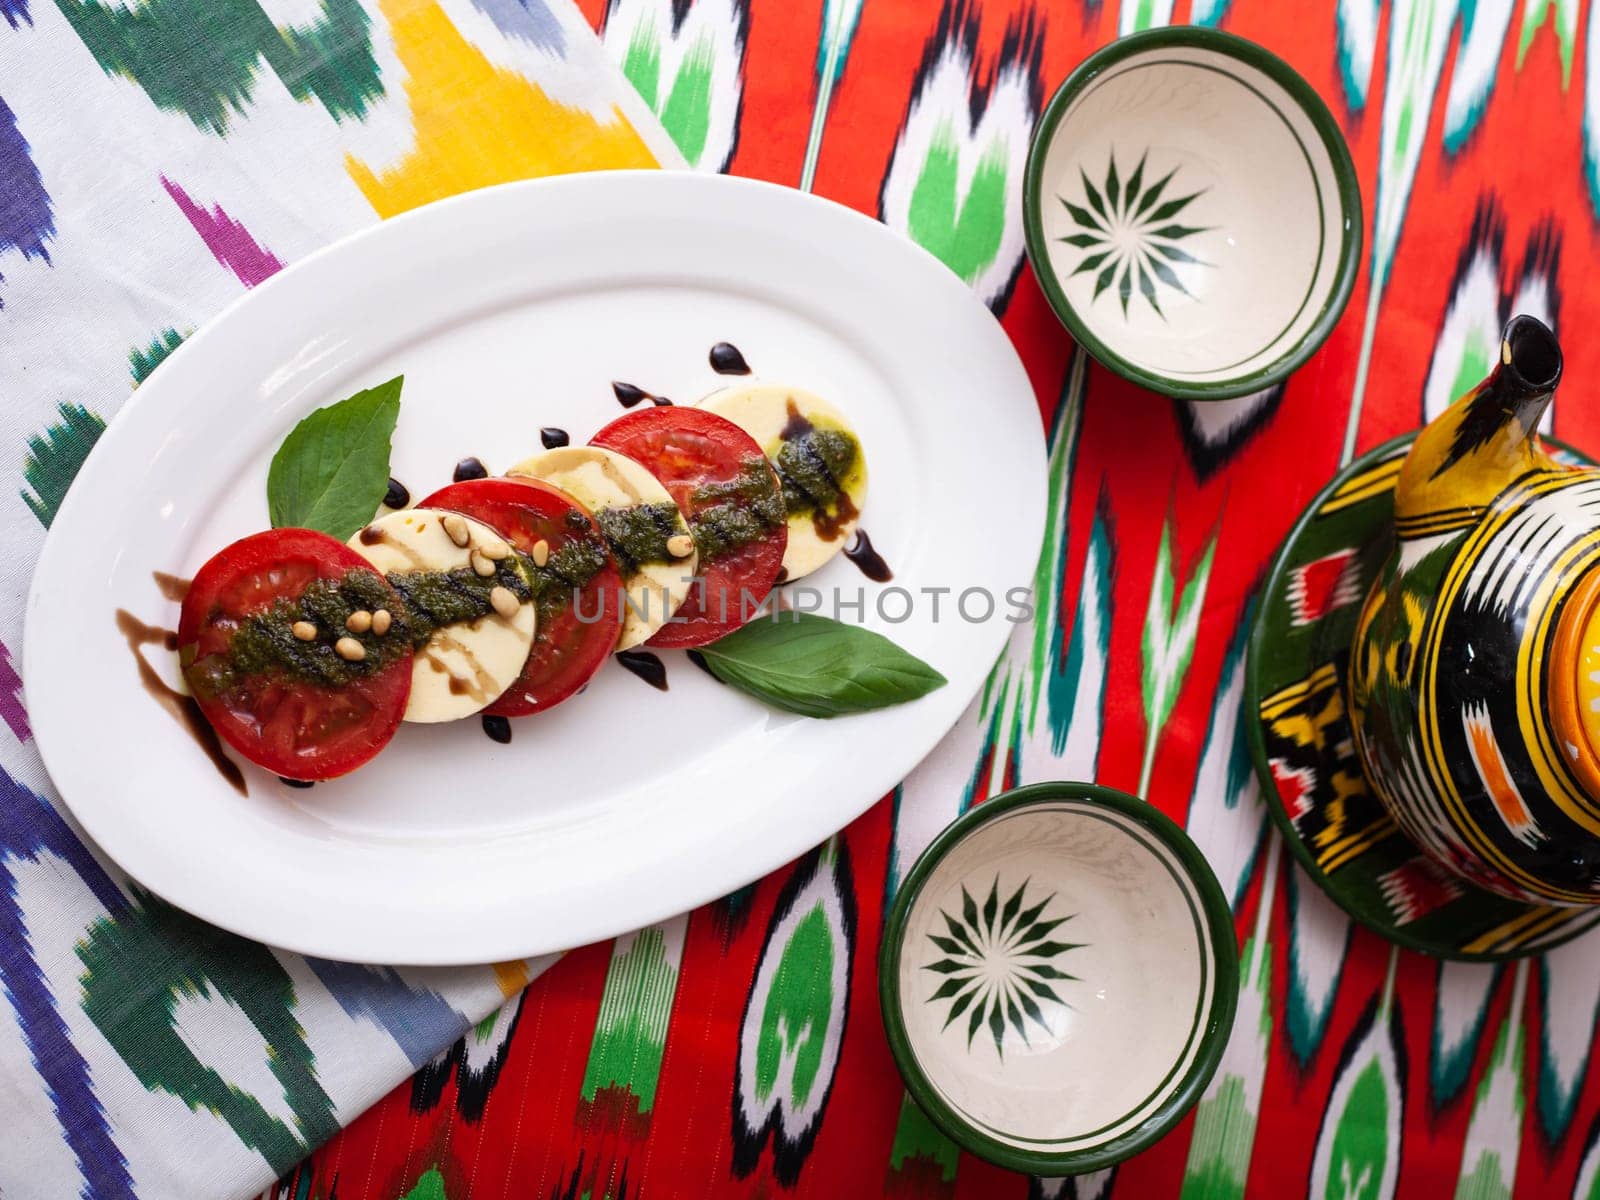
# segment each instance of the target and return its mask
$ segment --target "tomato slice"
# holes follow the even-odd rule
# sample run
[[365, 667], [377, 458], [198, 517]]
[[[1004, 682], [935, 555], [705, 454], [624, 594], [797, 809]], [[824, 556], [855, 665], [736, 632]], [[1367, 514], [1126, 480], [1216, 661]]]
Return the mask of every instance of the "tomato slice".
[[699, 581], [675, 614], [646, 644], [664, 648], [690, 648], [711, 643], [744, 623], [776, 583], [787, 544], [787, 519], [780, 482], [759, 445], [732, 421], [703, 410], [673, 406], [635, 410], [610, 423], [591, 440], [591, 444], [623, 454], [649, 469], [664, 485], [687, 517], [699, 551]]
[[[197, 703], [218, 734], [245, 758], [276, 775], [295, 780], [323, 780], [343, 775], [367, 762], [389, 742], [400, 723], [411, 687], [413, 657], [409, 643], [399, 641], [368, 659], [366, 668], [346, 664], [333, 653], [332, 643], [347, 631], [322, 629], [316, 641], [299, 643], [290, 630], [308, 588], [319, 581], [342, 583], [356, 570], [368, 592], [392, 599], [394, 611], [403, 611], [400, 599], [357, 553], [327, 535], [306, 529], [275, 529], [243, 538], [214, 555], [197, 574], [183, 602], [178, 633], [180, 660]], [[312, 680], [271, 659], [245, 659], [242, 639], [247, 628], [252, 637], [293, 639], [300, 653], [315, 656], [349, 678], [335, 685]]]
[[[490, 525], [522, 552], [531, 554], [538, 541], [547, 542], [550, 569], [561, 565], [563, 548], [573, 545], [604, 556], [604, 564], [584, 582], [564, 581], [556, 574], [546, 576], [552, 590], [540, 597], [533, 643], [519, 679], [482, 711], [491, 715], [514, 717], [544, 711], [577, 693], [605, 661], [618, 640], [623, 613], [621, 578], [589, 511], [564, 491], [532, 479], [495, 478], [466, 481], [445, 487], [422, 501], [422, 507], [452, 510]], [[593, 563], [580, 554], [576, 561]]]

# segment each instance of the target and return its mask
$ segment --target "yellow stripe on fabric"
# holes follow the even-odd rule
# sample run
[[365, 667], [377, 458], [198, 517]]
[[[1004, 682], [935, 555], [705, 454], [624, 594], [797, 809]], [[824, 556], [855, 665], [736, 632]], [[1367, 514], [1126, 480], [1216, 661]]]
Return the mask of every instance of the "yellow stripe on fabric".
[[509, 999], [527, 986], [533, 977], [525, 959], [491, 964], [497, 984], [505, 998]]
[[395, 166], [376, 169], [352, 155], [346, 155], [345, 168], [377, 213], [385, 218], [441, 198], [493, 184], [585, 170], [658, 167], [659, 163], [634, 127], [614, 106], [607, 119], [554, 101], [537, 83], [514, 71], [495, 66], [467, 41], [433, 0], [382, 0], [381, 9], [391, 26], [396, 51], [405, 71], [415, 143]]

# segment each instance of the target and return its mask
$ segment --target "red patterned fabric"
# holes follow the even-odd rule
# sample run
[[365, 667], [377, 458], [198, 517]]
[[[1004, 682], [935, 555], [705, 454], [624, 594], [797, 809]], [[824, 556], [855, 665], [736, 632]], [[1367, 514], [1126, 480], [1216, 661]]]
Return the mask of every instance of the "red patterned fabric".
[[[1564, 1196], [1592, 1187], [1600, 1086], [1589, 1058], [1600, 957], [1592, 938], [1523, 967], [1446, 967], [1352, 927], [1279, 856], [1268, 889], [1268, 841], [1253, 780], [1209, 784], [1200, 771], [1248, 601], [1288, 526], [1339, 465], [1365, 338], [1371, 337], [1370, 368], [1358, 421], [1358, 450], [1419, 424], [1472, 366], [1463, 330], [1496, 329], [1513, 306], [1542, 308], [1567, 348], [1567, 381], [1555, 406], [1554, 432], [1579, 446], [1600, 447], [1600, 352], [1583, 333], [1600, 310], [1593, 152], [1585, 134], [1587, 15], [1570, 3], [1310, 1], [1191, 2], [1288, 59], [1325, 98], [1346, 131], [1365, 197], [1369, 246], [1349, 309], [1321, 352], [1276, 395], [1207, 412], [1158, 397], [1091, 366], [1082, 403], [1064, 549], [1063, 621], [1072, 621], [1098, 519], [1113, 560], [1097, 779], [1137, 791], [1149, 726], [1143, 671], [1148, 595], [1163, 560], [1182, 589], [1215, 543], [1199, 630], [1179, 697], [1156, 742], [1147, 799], [1189, 827], [1240, 799], [1237, 915], [1242, 944], [1267, 904], [1266, 1023], [1257, 1120], [1244, 1130], [1247, 1181], [1193, 1148], [1194, 1118], [1108, 1177], [1036, 1182], [954, 1153], [907, 1114], [878, 1011], [875, 955], [895, 867], [896, 800], [886, 798], [816, 855], [687, 918], [662, 1061], [648, 1108], [625, 1086], [584, 1096], [613, 946], [578, 949], [530, 988], [507, 1040], [492, 1030], [476, 1051], [494, 1069], [433, 1067], [360, 1118], [283, 1185], [283, 1194], [378, 1200], [403, 1197], [933, 1196], [1297, 1196], [1481, 1195]], [[1136, 1], [870, 0], [864, 6], [824, 126], [812, 190], [876, 216], [920, 76], [975, 30], [969, 106], [981, 115], [1003, 66], [1022, 71], [1037, 106], [1080, 59], [1137, 20]], [[835, 888], [833, 919], [851, 929], [849, 1005], [824, 1107], [800, 1137], [783, 1122], [754, 1133], [740, 1112], [741, 1033], [775, 913], [807, 879]], [[796, 185], [802, 176], [818, 85], [818, 42], [835, 5], [796, 0], [749, 5], [732, 172]], [[1046, 422], [1054, 420], [1075, 349], [1021, 262], [1014, 285], [989, 298], [1027, 366]], [[1408, 191], [1374, 310], [1375, 207]], [[1408, 85], [1400, 60], [1438, 22], [1439, 70]], [[1326, 604], [1340, 582], [1337, 562], [1304, 579], [1307, 612]], [[945, 778], [982, 777], [974, 801], [1015, 773], [968, 759]], [[1421, 144], [1413, 183], [1384, 144], [1399, 133]], [[698, 0], [654, 7], [689, 11], [744, 8]], [[1477, 71], [1479, 99], [1449, 114], [1453, 89], [1470, 94]], [[583, 0], [597, 28], [606, 25], [605, 0]], [[1358, 77], [1362, 46], [1374, 61], [1364, 89]], [[622, 33], [608, 29], [607, 46], [623, 59]], [[1398, 1052], [1382, 1049], [1384, 1027], [1397, 1030]], [[1421, 895], [1439, 880], [1397, 881]]]

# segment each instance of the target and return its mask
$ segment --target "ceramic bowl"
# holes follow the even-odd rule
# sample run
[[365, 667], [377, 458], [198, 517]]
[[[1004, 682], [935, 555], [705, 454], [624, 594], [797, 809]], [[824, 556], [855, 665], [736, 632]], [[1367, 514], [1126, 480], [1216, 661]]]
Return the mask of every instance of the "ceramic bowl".
[[1195, 1102], [1218, 1064], [1231, 1028], [1239, 988], [1232, 912], [1215, 877], [1192, 840], [1155, 808], [1126, 794], [1083, 783], [1043, 783], [1009, 792], [975, 807], [939, 835], [910, 871], [894, 900], [881, 952], [879, 996], [892, 1052], [912, 1097], [946, 1135], [972, 1153], [1004, 1167], [1048, 1177], [1077, 1173], [1119, 1163], [1165, 1134]]
[[1283, 61], [1250, 41], [1215, 30], [1179, 26], [1133, 34], [1096, 51], [1069, 76], [1047, 105], [1033, 134], [1023, 190], [1027, 253], [1051, 305], [1075, 338], [1101, 363], [1137, 383], [1174, 397], [1201, 400], [1230, 398], [1269, 387], [1285, 378], [1321, 345], [1346, 306], [1358, 269], [1362, 243], [1362, 204], [1350, 153], [1332, 116], [1311, 86]]

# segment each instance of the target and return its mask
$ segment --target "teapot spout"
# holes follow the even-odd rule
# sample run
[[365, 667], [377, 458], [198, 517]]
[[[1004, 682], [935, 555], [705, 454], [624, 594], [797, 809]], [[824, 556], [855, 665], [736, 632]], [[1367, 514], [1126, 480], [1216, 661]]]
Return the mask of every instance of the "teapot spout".
[[1523, 437], [1533, 432], [1552, 398], [1563, 369], [1562, 351], [1554, 334], [1540, 319], [1519, 314], [1508, 323], [1502, 335], [1500, 364], [1479, 389], [1476, 396], [1493, 398], [1495, 408], [1522, 427]]
[[1433, 421], [1418, 436], [1396, 484], [1396, 517], [1400, 533], [1433, 531], [1443, 513], [1453, 514], [1449, 524], [1472, 520], [1510, 483], [1529, 472], [1562, 469], [1545, 453], [1535, 434], [1562, 374], [1562, 352], [1554, 333], [1535, 316], [1517, 315], [1506, 325], [1501, 338], [1499, 360], [1490, 375]]

